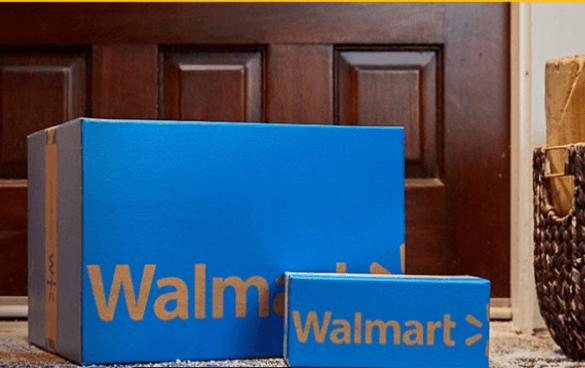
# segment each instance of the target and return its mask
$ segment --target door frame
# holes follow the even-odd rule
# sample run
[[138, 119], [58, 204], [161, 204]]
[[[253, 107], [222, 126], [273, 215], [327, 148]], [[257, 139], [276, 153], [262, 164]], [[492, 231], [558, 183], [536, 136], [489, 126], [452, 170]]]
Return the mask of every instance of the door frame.
[[528, 332], [543, 326], [542, 321], [539, 316], [532, 262], [533, 233], [532, 176], [532, 151], [534, 146], [532, 134], [533, 130], [532, 117], [532, 8], [530, 3], [512, 3], [510, 12], [511, 30], [511, 79], [511, 111], [510, 123], [511, 129], [511, 228], [511, 259], [510, 276], [512, 316], [514, 325], [522, 332]]

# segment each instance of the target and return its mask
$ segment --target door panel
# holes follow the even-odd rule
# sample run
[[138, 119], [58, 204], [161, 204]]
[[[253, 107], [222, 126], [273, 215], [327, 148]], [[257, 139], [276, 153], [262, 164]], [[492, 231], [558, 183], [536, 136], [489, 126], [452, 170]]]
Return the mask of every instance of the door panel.
[[257, 122], [262, 120], [262, 78], [263, 54], [261, 50], [254, 52], [237, 52], [230, 50], [222, 52], [218, 51], [212, 52], [162, 52], [163, 67], [161, 76], [163, 103], [161, 107], [164, 119], [173, 119], [214, 121]]
[[27, 261], [26, 245], [27, 215], [26, 172], [26, 136], [38, 130], [87, 113], [86, 103], [87, 53], [83, 48], [30, 48], [0, 47], [0, 253], [0, 295], [26, 295]]
[[68, 52], [57, 52], [50, 50], [35, 51], [31, 50], [0, 49], [0, 178], [26, 178], [26, 136], [33, 132], [86, 113], [86, 57], [84, 53]]
[[402, 51], [357, 51], [340, 51], [337, 58], [338, 92], [338, 120], [340, 125], [403, 126], [405, 130], [405, 174], [407, 178], [433, 178], [439, 176], [438, 157], [437, 147], [441, 146], [436, 133], [442, 114], [437, 103], [441, 89], [437, 84], [439, 79], [437, 66], [438, 50]]
[[447, 211], [447, 194], [446, 185], [439, 179], [405, 179], [406, 239], [406, 267], [407, 273], [441, 274], [462, 274], [457, 269], [453, 270], [453, 260], [457, 256], [448, 242], [449, 223], [445, 215]]
[[491, 279], [493, 297], [509, 296], [509, 4], [323, 4], [309, 3], [273, 4], [177, 4], [0, 4], [0, 251], [11, 258], [0, 257], [0, 295], [26, 295], [26, 185], [25, 136], [33, 131], [79, 116], [121, 118], [253, 121], [320, 124], [405, 126], [405, 154], [406, 264], [408, 273], [447, 274], [471, 274]]
[[446, 242], [447, 234], [444, 219], [447, 190], [441, 175], [443, 168], [439, 166], [442, 152], [437, 149], [444, 146], [437, 132], [443, 128], [441, 105], [436, 102], [442, 99], [442, 88], [438, 83], [441, 79], [439, 66], [441, 54], [439, 48], [411, 48], [356, 47], [339, 49], [337, 55], [338, 122], [342, 125], [379, 126], [403, 126], [405, 130], [405, 197], [406, 219], [406, 267], [408, 272], [435, 274], [449, 273], [455, 255]]
[[27, 184], [26, 180], [0, 180], [0, 252], [2, 252], [0, 259], [0, 296], [11, 295], [26, 295], [27, 273], [27, 254], [26, 250], [27, 234]]

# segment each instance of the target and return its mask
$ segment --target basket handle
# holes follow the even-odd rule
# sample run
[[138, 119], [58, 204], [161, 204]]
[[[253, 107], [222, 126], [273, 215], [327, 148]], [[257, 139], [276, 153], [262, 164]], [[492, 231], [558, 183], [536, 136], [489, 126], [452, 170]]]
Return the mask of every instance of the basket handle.
[[[540, 149], [545, 152], [545, 161], [546, 159], [546, 154], [548, 151], [557, 150], [567, 150], [573, 145], [571, 144], [567, 144], [565, 145], [549, 146], [545, 146]], [[573, 175], [571, 174], [567, 174], [567, 166], [565, 163], [565, 172], [554, 173], [550, 173], [546, 174], [545, 172], [544, 178], [547, 179], [555, 178], [559, 177], [563, 177]]]
[[[577, 189], [577, 186], [583, 184], [578, 182], [578, 180], [574, 175], [574, 164], [572, 164], [577, 149], [583, 149], [584, 145], [578, 144], [569, 144], [560, 146], [545, 146], [534, 150], [533, 157], [534, 200], [535, 210], [542, 214], [550, 214], [552, 211], [553, 219], [560, 224], [569, 216], [574, 215], [577, 203], [574, 190], [572, 197], [570, 211], [566, 216], [562, 217], [558, 216], [558, 211], [552, 203], [550, 193], [548, 180], [559, 177], [570, 176], [574, 176], [574, 188]], [[546, 165], [549, 161], [547, 152], [553, 150], [559, 150], [562, 149], [568, 150], [567, 159], [564, 172], [556, 173], [546, 173]]]

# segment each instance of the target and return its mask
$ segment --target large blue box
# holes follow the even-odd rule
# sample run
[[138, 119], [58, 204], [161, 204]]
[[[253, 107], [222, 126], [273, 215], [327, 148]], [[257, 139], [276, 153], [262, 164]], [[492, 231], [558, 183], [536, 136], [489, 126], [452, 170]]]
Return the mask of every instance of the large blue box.
[[488, 280], [465, 276], [446, 277], [438, 276], [369, 275], [302, 273], [286, 273], [285, 333], [284, 356], [290, 366], [317, 367], [389, 367], [412, 368], [488, 368], [490, 284]]
[[98, 363], [204, 359], [274, 357], [282, 355], [284, 271], [370, 272], [384, 268], [393, 273], [401, 273], [400, 248], [404, 241], [404, 164], [402, 128], [389, 128], [184, 122], [99, 120], [82, 118], [32, 135], [28, 138], [29, 180], [29, 341], [79, 363]]

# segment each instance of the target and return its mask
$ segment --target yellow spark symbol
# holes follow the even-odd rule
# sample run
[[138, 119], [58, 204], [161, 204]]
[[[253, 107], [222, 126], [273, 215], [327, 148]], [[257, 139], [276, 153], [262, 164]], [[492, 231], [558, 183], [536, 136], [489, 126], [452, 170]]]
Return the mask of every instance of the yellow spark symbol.
[[[481, 322], [471, 315], [467, 315], [465, 320], [469, 323], [476, 327], [480, 328], [484, 325]], [[465, 342], [467, 346], [470, 346], [482, 339], [482, 334], [476, 334], [466, 339]]]
[[377, 262], [373, 262], [370, 266], [370, 273], [373, 274], [391, 274], [390, 272], [378, 263]]
[[400, 250], [401, 268], [402, 272], [405, 273], [405, 245], [404, 243], [400, 245]]

